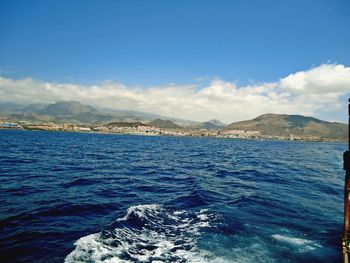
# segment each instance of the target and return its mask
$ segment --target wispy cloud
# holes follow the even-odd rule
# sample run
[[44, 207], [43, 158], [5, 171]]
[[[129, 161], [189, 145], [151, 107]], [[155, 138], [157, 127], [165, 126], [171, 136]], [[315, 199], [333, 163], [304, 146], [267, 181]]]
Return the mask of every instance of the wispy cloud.
[[118, 109], [125, 109], [151, 112], [173, 117], [184, 118], [200, 121], [211, 119], [218, 119], [229, 122], [251, 118], [264, 113], [279, 113], [313, 115], [322, 113], [329, 113], [341, 107], [340, 98], [350, 92], [350, 68], [343, 65], [329, 64], [324, 64], [309, 70], [294, 73], [275, 82], [255, 84], [239, 87], [233, 83], [218, 79], [213, 80], [203, 88], [197, 85], [185, 85], [181, 86], [171, 85], [144, 88], [134, 87], [129, 87], [119, 83], [107, 82], [97, 85], [86, 86], [69, 83], [48, 83], [29, 78], [21, 79], [0, 78], [0, 100], [8, 102], [31, 103], [44, 102], [49, 103], [62, 100], [77, 100], [87, 104]]

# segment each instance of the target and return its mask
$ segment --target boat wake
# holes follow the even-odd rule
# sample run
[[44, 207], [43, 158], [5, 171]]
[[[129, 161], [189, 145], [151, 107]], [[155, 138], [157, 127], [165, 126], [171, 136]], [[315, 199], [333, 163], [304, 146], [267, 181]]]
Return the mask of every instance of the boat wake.
[[271, 236], [276, 240], [287, 245], [293, 246], [293, 249], [299, 252], [304, 252], [311, 251], [322, 248], [322, 245], [318, 244], [318, 243], [311, 240], [304, 239], [300, 238], [294, 237], [285, 236], [280, 234], [275, 234]]
[[197, 212], [177, 211], [172, 211], [161, 206], [152, 204], [153, 205], [145, 205], [133, 206], [128, 209], [125, 216], [116, 220], [111, 226], [99, 233], [91, 234], [81, 238], [74, 243], [76, 247], [65, 259], [65, 263], [76, 262], [184, 262], [209, 262], [209, 255], [198, 249], [197, 242], [201, 234], [202, 228], [209, 228], [212, 221], [215, 220], [215, 216], [209, 213], [205, 208]]

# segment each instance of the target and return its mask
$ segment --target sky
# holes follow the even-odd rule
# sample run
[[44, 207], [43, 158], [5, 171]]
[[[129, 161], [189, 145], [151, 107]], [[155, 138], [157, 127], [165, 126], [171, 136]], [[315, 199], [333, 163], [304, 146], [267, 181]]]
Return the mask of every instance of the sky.
[[350, 0], [280, 0], [188, 1], [130, 1], [104, 0], [68, 1], [0, 0], [0, 101], [7, 102], [33, 103], [40, 102], [50, 103], [60, 100], [78, 100], [92, 105], [157, 113], [168, 116], [200, 121], [218, 119], [227, 123], [252, 118], [264, 113], [302, 114], [327, 120], [347, 122], [347, 99], [350, 95]]

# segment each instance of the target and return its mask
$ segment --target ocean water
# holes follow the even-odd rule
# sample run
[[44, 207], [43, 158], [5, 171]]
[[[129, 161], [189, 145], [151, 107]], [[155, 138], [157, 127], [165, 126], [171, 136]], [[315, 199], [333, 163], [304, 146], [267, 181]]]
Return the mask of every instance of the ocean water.
[[346, 144], [305, 142], [262, 141], [227, 139], [158, 137], [0, 130], [0, 262], [176, 262], [341, 262], [340, 244], [342, 227], [343, 185], [342, 155], [346, 148]]

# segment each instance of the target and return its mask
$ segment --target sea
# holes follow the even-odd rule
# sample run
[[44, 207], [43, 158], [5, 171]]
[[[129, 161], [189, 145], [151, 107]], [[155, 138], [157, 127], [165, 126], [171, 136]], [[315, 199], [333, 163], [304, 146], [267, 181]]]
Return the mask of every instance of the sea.
[[341, 262], [341, 239], [343, 216], [343, 190], [344, 172], [342, 168], [342, 155], [348, 146], [340, 143], [255, 140], [211, 138], [143, 136], [34, 131], [0, 130], [0, 262], [147, 262], [151, 263], [170, 262], [222, 263], [231, 262], [243, 263], [276, 262]]

